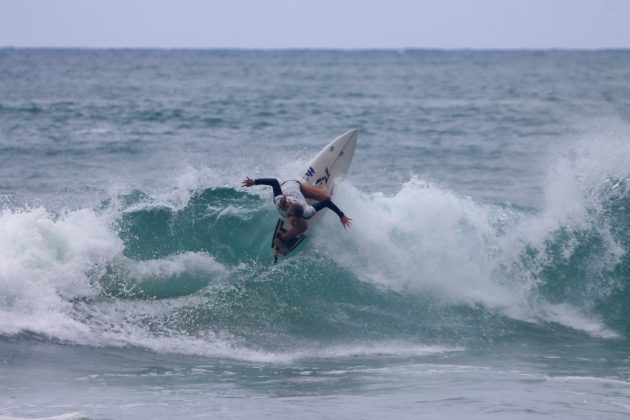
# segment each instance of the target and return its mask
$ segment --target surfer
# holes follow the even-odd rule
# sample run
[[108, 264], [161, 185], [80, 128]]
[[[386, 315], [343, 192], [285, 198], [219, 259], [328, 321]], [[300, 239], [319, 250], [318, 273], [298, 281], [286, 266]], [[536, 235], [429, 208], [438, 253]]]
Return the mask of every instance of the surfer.
[[[242, 181], [242, 186], [249, 187], [256, 185], [264, 185], [271, 186], [273, 190], [274, 202], [280, 215], [287, 218], [292, 228], [279, 237], [285, 243], [305, 232], [308, 227], [306, 220], [310, 219], [320, 210], [324, 208], [329, 208], [338, 215], [344, 228], [350, 227], [352, 219], [346, 216], [331, 200], [331, 195], [323, 189], [316, 186], [302, 183], [296, 180], [289, 180], [280, 184], [278, 180], [274, 178], [264, 178], [252, 179], [248, 177]], [[318, 202], [312, 205], [307, 204], [306, 199], [312, 199]]]

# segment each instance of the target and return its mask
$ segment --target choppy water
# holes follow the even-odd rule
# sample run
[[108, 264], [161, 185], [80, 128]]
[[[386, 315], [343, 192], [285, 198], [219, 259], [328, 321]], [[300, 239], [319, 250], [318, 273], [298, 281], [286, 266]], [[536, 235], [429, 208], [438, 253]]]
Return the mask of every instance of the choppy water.
[[[630, 256], [630, 52], [347, 51], [3, 50], [0, 58], [0, 418], [355, 418], [627, 418], [630, 414]], [[275, 266], [270, 265], [269, 236], [277, 217], [266, 188], [241, 189], [244, 176], [290, 178], [301, 174], [310, 157], [332, 138], [356, 126], [360, 139], [348, 180], [337, 189], [335, 201], [355, 222], [347, 232], [330, 213], [299, 253]]]

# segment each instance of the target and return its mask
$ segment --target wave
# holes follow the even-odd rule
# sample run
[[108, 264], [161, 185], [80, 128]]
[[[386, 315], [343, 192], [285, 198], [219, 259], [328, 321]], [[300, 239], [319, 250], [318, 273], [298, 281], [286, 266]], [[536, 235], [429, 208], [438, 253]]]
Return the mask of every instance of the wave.
[[447, 351], [502, 338], [536, 335], [546, 340], [566, 339], [567, 335], [603, 338], [623, 337], [628, 333], [630, 260], [626, 251], [630, 248], [628, 146], [620, 142], [605, 148], [585, 143], [582, 148], [557, 159], [546, 186], [547, 200], [541, 211], [485, 204], [413, 177], [394, 194], [364, 193], [346, 182], [337, 191], [339, 205], [355, 219], [352, 229], [345, 232], [334, 216], [327, 215], [301, 251], [276, 266], [271, 265], [270, 236], [276, 216], [267, 192], [224, 187], [199, 188], [188, 191], [184, 200], [163, 200], [139, 190], [113, 196], [97, 208], [54, 212], [44, 208], [3, 210], [0, 216], [0, 334], [10, 336], [32, 333], [59, 341], [102, 346], [141, 346], [152, 350], [275, 362], [334, 354], [358, 355], [373, 351], [420, 354], [434, 348]]

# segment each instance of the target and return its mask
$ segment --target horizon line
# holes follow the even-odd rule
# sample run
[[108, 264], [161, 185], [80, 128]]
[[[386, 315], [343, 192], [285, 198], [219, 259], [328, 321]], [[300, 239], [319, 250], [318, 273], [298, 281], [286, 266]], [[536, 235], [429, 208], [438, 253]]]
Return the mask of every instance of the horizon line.
[[194, 47], [130, 46], [36, 46], [20, 46], [0, 45], [0, 50], [114, 50], [152, 50], [175, 51], [256, 51], [260, 52], [289, 51], [298, 51], [363, 52], [377, 51], [388, 52], [427, 51], [474, 51], [484, 52], [551, 51], [564, 51], [585, 52], [608, 51], [629, 51], [630, 47], [508, 47]]

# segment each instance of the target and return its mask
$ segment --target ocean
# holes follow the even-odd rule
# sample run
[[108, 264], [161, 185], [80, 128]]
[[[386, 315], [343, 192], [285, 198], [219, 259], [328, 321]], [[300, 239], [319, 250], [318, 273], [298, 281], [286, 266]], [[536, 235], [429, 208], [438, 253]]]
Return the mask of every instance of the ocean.
[[[172, 50], [13, 49], [0, 50], [0, 419], [170, 419], [175, 418], [272, 419], [630, 419], [630, 50], [573, 51], [369, 50]], [[352, 128], [359, 129], [358, 146], [347, 179], [335, 189], [334, 201], [354, 222], [346, 231], [330, 211], [296, 253], [273, 266], [269, 241], [277, 216], [268, 186], [240, 187], [244, 177], [300, 178], [312, 157], [336, 136]]]

